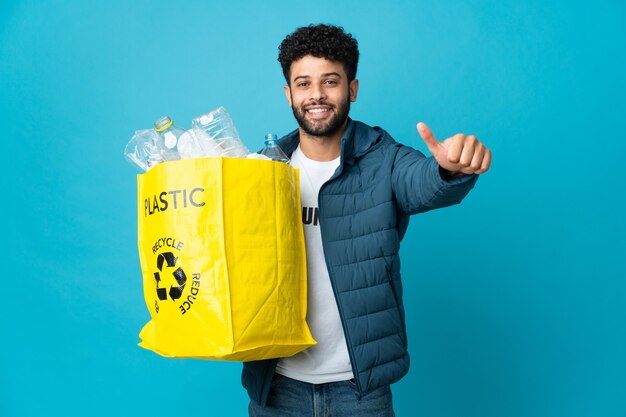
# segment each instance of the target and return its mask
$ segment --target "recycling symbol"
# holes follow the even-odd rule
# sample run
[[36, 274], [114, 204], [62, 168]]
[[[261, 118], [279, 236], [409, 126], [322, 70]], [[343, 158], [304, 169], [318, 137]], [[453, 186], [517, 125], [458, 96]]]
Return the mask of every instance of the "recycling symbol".
[[[159, 286], [162, 279], [161, 274], [166, 273], [176, 267], [178, 258], [171, 252], [163, 252], [157, 256], [157, 267], [159, 271], [154, 273], [157, 286], [156, 290], [158, 298], [161, 300], [167, 300], [168, 293], [166, 288], [160, 288]], [[172, 300], [176, 300], [180, 298], [183, 292], [186, 282], [186, 276], [182, 268], [178, 267], [171, 273], [179, 286], [170, 285], [169, 295]]]

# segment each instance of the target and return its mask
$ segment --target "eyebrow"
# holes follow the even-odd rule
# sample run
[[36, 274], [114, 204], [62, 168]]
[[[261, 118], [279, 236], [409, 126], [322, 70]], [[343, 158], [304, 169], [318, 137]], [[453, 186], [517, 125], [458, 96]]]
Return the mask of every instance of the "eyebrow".
[[[341, 78], [341, 76], [339, 73], [335, 72], [328, 72], [330, 73], [325, 73], [321, 75], [322, 77], [335, 76]], [[301, 75], [303, 76], [298, 76], [294, 78], [293, 82], [294, 82], [301, 78], [304, 79], [311, 78], [311, 76], [307, 75]]]

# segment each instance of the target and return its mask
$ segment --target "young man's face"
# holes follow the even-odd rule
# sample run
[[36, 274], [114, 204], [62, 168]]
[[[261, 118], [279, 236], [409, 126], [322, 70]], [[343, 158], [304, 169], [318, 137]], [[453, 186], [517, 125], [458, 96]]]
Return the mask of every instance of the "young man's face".
[[341, 63], [308, 55], [291, 63], [290, 84], [284, 87], [287, 100], [301, 128], [308, 134], [312, 136], [329, 136], [337, 132], [343, 127], [349, 112], [351, 102], [355, 102], [358, 89], [358, 80], [349, 82], [344, 68]]

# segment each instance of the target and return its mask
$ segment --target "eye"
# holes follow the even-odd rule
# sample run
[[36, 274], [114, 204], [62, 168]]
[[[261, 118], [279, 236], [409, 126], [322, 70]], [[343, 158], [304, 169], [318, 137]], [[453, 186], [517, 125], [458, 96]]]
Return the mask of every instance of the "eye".
[[337, 83], [337, 81], [335, 80], [327, 80], [326, 79], [325, 84], [330, 85], [336, 85]]
[[308, 86], [308, 82], [303, 82], [305, 81], [301, 82], [300, 82], [296, 84], [296, 86], [302, 88]]

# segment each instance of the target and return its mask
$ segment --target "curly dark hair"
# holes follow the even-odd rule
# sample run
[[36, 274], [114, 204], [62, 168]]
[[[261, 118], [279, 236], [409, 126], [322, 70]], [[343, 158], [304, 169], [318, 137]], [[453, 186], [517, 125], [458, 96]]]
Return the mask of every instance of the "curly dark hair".
[[355, 80], [359, 55], [357, 40], [351, 34], [345, 33], [343, 27], [321, 24], [298, 28], [280, 43], [278, 60], [281, 64], [283, 73], [289, 85], [290, 79], [290, 69], [293, 62], [307, 55], [311, 55], [318, 58], [322, 58], [341, 63], [345, 70], [349, 81]]

